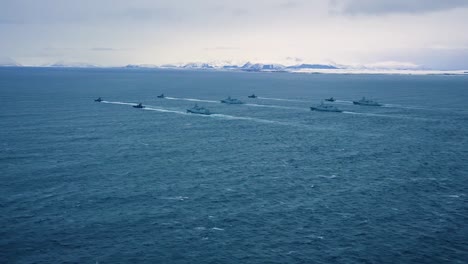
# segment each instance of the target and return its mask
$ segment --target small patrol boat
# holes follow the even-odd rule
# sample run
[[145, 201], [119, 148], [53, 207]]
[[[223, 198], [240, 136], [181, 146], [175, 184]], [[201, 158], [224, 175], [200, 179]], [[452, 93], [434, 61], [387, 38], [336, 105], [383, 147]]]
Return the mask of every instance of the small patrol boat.
[[248, 98], [256, 98], [258, 97], [254, 94], [250, 95], [249, 94]]
[[146, 107], [141, 104], [143, 103], [139, 103], [139, 104], [132, 106], [135, 108], [140, 108], [141, 109]]
[[333, 98], [335, 97], [332, 97], [325, 99], [325, 101], [332, 102], [336, 101], [337, 100]]
[[96, 102], [101, 102], [104, 100], [100, 97], [94, 100]]
[[165, 98], [165, 95], [163, 94], [159, 95], [158, 94], [157, 98]]
[[323, 104], [323, 102], [320, 103], [322, 104], [315, 106], [309, 108], [313, 111], [330, 112], [341, 112], [343, 111], [334, 106], [330, 105]]
[[370, 106], [381, 106], [383, 105], [375, 101], [368, 99], [364, 98], [366, 97], [361, 97], [363, 98], [358, 101], [353, 101], [353, 104], [357, 105]]
[[221, 103], [230, 104], [243, 104], [243, 102], [237, 99], [232, 98], [229, 96], [228, 98], [221, 100]]
[[193, 108], [187, 109], [187, 113], [199, 114], [204, 115], [210, 115], [212, 114], [207, 108], [201, 107], [196, 104], [195, 104]]

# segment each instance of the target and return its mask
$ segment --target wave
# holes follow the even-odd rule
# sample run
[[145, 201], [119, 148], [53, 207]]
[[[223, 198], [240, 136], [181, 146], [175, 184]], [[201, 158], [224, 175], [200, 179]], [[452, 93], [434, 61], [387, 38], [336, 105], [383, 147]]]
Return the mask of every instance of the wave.
[[160, 199], [169, 200], [177, 200], [182, 201], [188, 199], [189, 199], [189, 197], [183, 196], [177, 196], [173, 197], [164, 197]]
[[220, 101], [208, 100], [193, 98], [185, 98], [169, 97], [165, 97], [165, 99], [174, 100], [180, 100], [196, 102], [200, 102], [215, 103], [220, 103]]
[[332, 179], [339, 177], [338, 176], [334, 174], [330, 175], [319, 175], [317, 176], [323, 178]]
[[[428, 108], [421, 107], [415, 106], [404, 106], [396, 104], [383, 104], [382, 107], [389, 108], [396, 108], [409, 109], [424, 110], [428, 110]], [[438, 110], [440, 110], [439, 108]]]

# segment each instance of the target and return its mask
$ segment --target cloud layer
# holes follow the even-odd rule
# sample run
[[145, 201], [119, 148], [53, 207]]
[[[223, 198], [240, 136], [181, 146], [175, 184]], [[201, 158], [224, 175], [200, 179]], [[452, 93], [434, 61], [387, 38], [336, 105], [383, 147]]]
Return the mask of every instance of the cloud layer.
[[458, 8], [463, 8], [468, 7], [468, 1], [464, 0], [393, 0], [389, 1], [363, 0], [331, 0], [331, 6], [332, 10], [347, 14], [372, 14], [379, 15], [384, 14], [407, 13], [414, 14], [432, 12], [448, 10]]
[[255, 61], [269, 63], [318, 63], [329, 62], [366, 64], [384, 61], [403, 61], [434, 68], [468, 68], [468, 51], [462, 47], [468, 47], [468, 34], [462, 34], [468, 21], [468, 0], [391, 0], [277, 0], [263, 1], [241, 0], [234, 1], [202, 0], [171, 1], [167, 0], [88, 0], [74, 1], [52, 0], [1, 0], [0, 7], [0, 56], [9, 57], [23, 64], [37, 65], [62, 61], [79, 61], [104, 65], [176, 63], [180, 62], [230, 60], [237, 61]]

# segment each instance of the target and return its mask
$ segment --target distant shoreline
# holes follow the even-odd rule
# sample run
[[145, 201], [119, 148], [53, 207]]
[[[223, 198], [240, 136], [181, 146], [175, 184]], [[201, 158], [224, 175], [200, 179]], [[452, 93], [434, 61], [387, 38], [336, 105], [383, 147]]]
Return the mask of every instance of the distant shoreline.
[[237, 68], [232, 69], [218, 68], [195, 68], [173, 67], [148, 67], [108, 66], [109, 67], [101, 66], [84, 67], [76, 66], [0, 66], [0, 69], [45, 69], [84, 70], [115, 70], [138, 71], [158, 71], [162, 70], [179, 71], [204, 72], [233, 72], [256, 73], [282, 73], [305, 74], [327, 74], [350, 75], [426, 75], [449, 76], [468, 76], [468, 70], [420, 70], [376, 69], [314, 69], [284, 70], [248, 70]]

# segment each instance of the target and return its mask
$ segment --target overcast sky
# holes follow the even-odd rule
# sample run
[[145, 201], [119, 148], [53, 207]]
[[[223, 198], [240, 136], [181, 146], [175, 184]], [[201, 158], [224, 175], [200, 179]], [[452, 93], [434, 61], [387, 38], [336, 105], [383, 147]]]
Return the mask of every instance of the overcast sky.
[[468, 0], [225, 0], [30, 0], [0, 0], [0, 60], [14, 60], [25, 65], [39, 65], [57, 62], [78, 62], [104, 65], [155, 64], [227, 60], [240, 63], [246, 61], [291, 64], [303, 63], [384, 64], [392, 61], [409, 65], [420, 65], [435, 69], [468, 69]]

